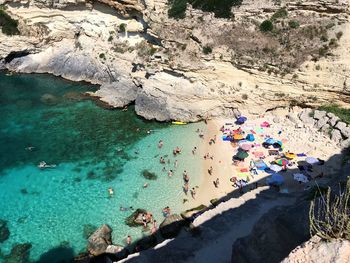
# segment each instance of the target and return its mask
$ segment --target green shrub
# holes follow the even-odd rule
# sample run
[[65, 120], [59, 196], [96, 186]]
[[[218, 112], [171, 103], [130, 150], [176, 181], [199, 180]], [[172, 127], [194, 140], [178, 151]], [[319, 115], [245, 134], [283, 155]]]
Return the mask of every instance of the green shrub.
[[338, 40], [342, 37], [343, 33], [344, 32], [340, 31], [336, 33], [336, 37]]
[[226, 18], [230, 18], [232, 15], [231, 10], [232, 6], [237, 6], [241, 4], [243, 0], [200, 0], [202, 1], [196, 0], [167, 0], [170, 7], [168, 11], [168, 16], [179, 19], [184, 18], [186, 10], [187, 4], [191, 4], [193, 8], [202, 10], [202, 11], [214, 13], [215, 17]]
[[324, 105], [319, 108], [321, 110], [322, 110], [333, 113], [334, 114], [339, 117], [342, 121], [347, 123], [350, 124], [350, 109], [343, 108], [336, 104], [331, 104], [327, 105]]
[[329, 187], [326, 194], [321, 194], [321, 197], [314, 199], [311, 203], [309, 212], [310, 228], [310, 236], [316, 235], [323, 239], [323, 240], [344, 239], [350, 240], [350, 222], [349, 218], [350, 212], [350, 179], [347, 180], [346, 186], [340, 189], [338, 194], [333, 196]]
[[105, 61], [106, 58], [104, 53], [100, 53], [99, 56], [100, 59], [104, 59]]
[[288, 22], [289, 27], [294, 29], [299, 27], [300, 26], [299, 22], [295, 20], [292, 20]]
[[204, 54], [208, 54], [212, 53], [212, 48], [209, 46], [204, 46], [203, 48], [203, 52]]
[[5, 10], [0, 9], [0, 26], [2, 30], [3, 33], [7, 35], [14, 35], [19, 34], [18, 27], [18, 21], [11, 18], [5, 11]]
[[263, 21], [260, 25], [260, 31], [265, 32], [272, 31], [273, 29], [273, 24], [270, 20], [267, 20]]
[[126, 27], [128, 26], [124, 23], [121, 23], [119, 26], [119, 31], [122, 33], [126, 32]]
[[275, 20], [280, 18], [284, 18], [288, 16], [288, 13], [286, 9], [284, 8], [282, 8], [278, 10], [272, 15], [271, 20]]

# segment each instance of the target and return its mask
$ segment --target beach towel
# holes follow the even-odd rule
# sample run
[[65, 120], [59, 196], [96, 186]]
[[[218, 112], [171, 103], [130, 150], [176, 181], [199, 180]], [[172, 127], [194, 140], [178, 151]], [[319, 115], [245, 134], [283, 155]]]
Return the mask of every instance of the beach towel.
[[267, 167], [266, 163], [262, 160], [256, 160], [258, 161], [254, 161], [254, 163], [255, 167], [259, 170], [265, 170]]
[[250, 131], [252, 134], [256, 134], [256, 132], [252, 129]]
[[300, 153], [296, 155], [299, 157], [306, 157], [307, 155], [303, 153]]
[[284, 139], [281, 140], [283, 144], [284, 143], [288, 142], [288, 140], [284, 138]]
[[256, 133], [264, 133], [264, 129], [262, 128], [257, 128], [256, 131]]
[[249, 171], [248, 168], [242, 168], [241, 167], [240, 172], [245, 173]]
[[264, 157], [265, 156], [263, 152], [253, 152], [252, 154], [257, 158]]

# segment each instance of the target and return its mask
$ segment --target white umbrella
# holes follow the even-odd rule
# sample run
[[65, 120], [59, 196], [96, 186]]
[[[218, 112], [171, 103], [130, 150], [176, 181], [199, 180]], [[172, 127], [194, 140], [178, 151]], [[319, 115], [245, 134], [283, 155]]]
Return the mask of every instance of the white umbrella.
[[297, 174], [293, 174], [294, 179], [298, 181], [298, 182], [302, 182], [305, 183], [309, 182], [308, 178], [303, 174], [299, 173], [295, 173]]
[[307, 157], [305, 161], [310, 164], [314, 164], [319, 163], [319, 160], [317, 158], [311, 157]]
[[270, 169], [271, 170], [275, 172], [278, 172], [282, 170], [282, 167], [278, 165], [274, 164], [273, 164], [269, 167]]

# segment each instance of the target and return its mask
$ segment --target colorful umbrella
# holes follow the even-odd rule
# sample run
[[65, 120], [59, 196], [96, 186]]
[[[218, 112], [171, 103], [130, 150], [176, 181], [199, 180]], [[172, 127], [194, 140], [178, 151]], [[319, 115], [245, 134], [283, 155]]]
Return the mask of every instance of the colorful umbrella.
[[274, 164], [273, 164], [268, 168], [271, 170], [275, 172], [278, 172], [282, 170], [282, 167], [278, 165]]
[[236, 140], [240, 140], [244, 139], [243, 135], [238, 133], [237, 133], [233, 135], [233, 139]]
[[276, 159], [275, 164], [282, 166], [285, 166], [289, 163], [287, 159], [282, 158], [277, 160]]
[[234, 156], [237, 158], [241, 160], [243, 160], [249, 156], [250, 155], [246, 152], [244, 151], [240, 151]]
[[305, 160], [306, 162], [310, 164], [314, 164], [319, 163], [319, 160], [317, 158], [311, 157], [307, 157]]
[[236, 123], [238, 124], [242, 124], [248, 119], [246, 117], [242, 116], [238, 118], [237, 117]]
[[287, 152], [287, 153], [284, 154], [284, 156], [288, 159], [293, 159], [297, 157], [296, 154]]
[[252, 147], [252, 145], [247, 143], [242, 143], [244, 144], [240, 145], [240, 148], [245, 151], [249, 151]]

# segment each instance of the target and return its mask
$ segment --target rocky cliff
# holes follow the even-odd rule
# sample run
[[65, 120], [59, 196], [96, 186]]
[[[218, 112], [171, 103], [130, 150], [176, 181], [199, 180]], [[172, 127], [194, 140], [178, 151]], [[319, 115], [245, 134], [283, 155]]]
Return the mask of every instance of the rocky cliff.
[[[147, 119], [192, 121], [218, 116], [232, 116], [234, 109], [241, 108], [256, 113], [277, 107], [293, 104], [307, 104], [311, 106], [333, 102], [346, 104], [349, 100], [350, 84], [350, 41], [349, 0], [276, 1], [272, 0], [254, 1], [248, 0], [238, 1], [224, 17], [219, 13], [204, 12], [212, 7], [205, 5], [187, 5], [186, 11], [180, 20], [169, 17], [169, 9], [174, 10], [178, 1], [154, 0], [101, 0], [97, 1], [75, 0], [44, 1], [40, 0], [0, 0], [11, 17], [19, 21], [19, 35], [9, 36], [0, 33], [0, 67], [19, 72], [47, 72], [77, 81], [83, 80], [103, 86], [95, 95], [114, 107], [120, 107], [135, 101], [137, 113]], [[264, 20], [270, 21], [271, 28], [262, 26]]]
[[320, 263], [326, 263], [330, 262], [335, 263], [343, 263], [350, 262], [350, 242], [346, 240], [334, 240], [330, 242], [323, 242], [317, 237], [313, 237], [313, 238], [294, 249], [287, 258], [282, 261], [282, 263], [308, 262], [313, 263], [315, 262]]

